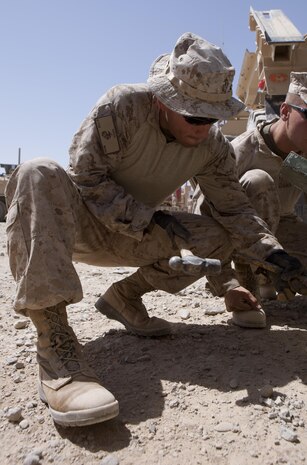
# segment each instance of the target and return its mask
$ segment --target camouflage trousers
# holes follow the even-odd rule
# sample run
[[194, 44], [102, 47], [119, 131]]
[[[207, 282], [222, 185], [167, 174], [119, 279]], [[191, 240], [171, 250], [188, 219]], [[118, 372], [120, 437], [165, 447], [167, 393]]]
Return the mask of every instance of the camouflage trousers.
[[[268, 225], [270, 229], [284, 249], [290, 254], [298, 258], [307, 269], [307, 224], [302, 221], [295, 213], [284, 216], [280, 216], [280, 205], [279, 194], [275, 184], [271, 176], [263, 170], [255, 169], [246, 172], [240, 179], [241, 186], [243, 186], [251, 204], [259, 215]], [[250, 268], [249, 265], [237, 262], [235, 265], [236, 275], [240, 284], [248, 289], [253, 293], [257, 293], [258, 284], [264, 284], [268, 280], [262, 275], [254, 275], [255, 267]], [[221, 285], [227, 278], [230, 274], [230, 269], [232, 268], [231, 259], [223, 264], [222, 271], [218, 282], [209, 277], [210, 288], [215, 295], [223, 296], [224, 290]], [[200, 213], [208, 212], [203, 195], [198, 195], [195, 212]]]
[[[157, 225], [139, 241], [125, 235], [110, 231], [91, 214], [84, 203], [75, 184], [71, 180], [63, 168], [53, 161], [45, 159], [34, 159], [19, 166], [12, 175], [8, 184], [6, 193], [8, 205], [7, 226], [8, 251], [11, 270], [16, 283], [16, 294], [13, 306], [17, 312], [23, 312], [27, 309], [34, 310], [55, 305], [60, 302], [75, 303], [82, 299], [82, 287], [73, 263], [77, 261], [97, 266], [125, 266], [138, 267], [145, 281], [154, 289], [159, 289], [172, 293], [177, 292], [198, 279], [170, 269], [168, 261], [171, 256], [179, 254], [179, 250], [172, 242], [165, 231]], [[177, 212], [178, 219], [192, 232], [187, 248], [202, 257], [216, 258], [227, 261], [232, 252], [232, 246], [228, 236], [222, 227], [211, 217]], [[221, 280], [217, 275], [217, 285], [235, 287], [231, 284], [233, 275], [231, 271]]]
[[284, 216], [280, 216], [280, 203], [278, 191], [272, 178], [263, 170], [256, 169], [248, 171], [240, 178], [240, 182], [244, 188], [251, 203], [261, 218], [265, 220], [271, 230], [285, 250], [291, 255], [296, 256], [304, 265], [307, 269], [307, 224], [302, 221], [295, 213]]
[[[240, 179], [241, 186], [243, 186], [250, 201], [260, 217], [265, 220], [271, 230], [285, 250], [290, 254], [298, 258], [307, 269], [307, 245], [306, 241], [307, 233], [307, 224], [305, 223], [293, 213], [286, 216], [280, 216], [280, 205], [279, 194], [274, 182], [270, 175], [263, 170], [255, 169], [246, 172]], [[258, 275], [253, 273], [256, 269], [255, 267], [235, 262], [236, 275], [241, 285], [257, 295], [259, 286], [269, 284], [270, 280], [262, 274]], [[231, 263], [224, 263], [221, 278], [228, 275]], [[221, 295], [222, 289], [218, 287], [216, 288], [209, 278], [210, 285], [217, 295]]]

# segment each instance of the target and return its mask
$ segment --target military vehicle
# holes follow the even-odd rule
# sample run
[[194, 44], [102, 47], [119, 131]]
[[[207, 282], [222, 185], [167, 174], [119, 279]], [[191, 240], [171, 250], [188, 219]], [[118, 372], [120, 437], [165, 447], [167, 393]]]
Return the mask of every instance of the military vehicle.
[[5, 198], [5, 189], [10, 175], [17, 166], [18, 165], [8, 164], [0, 164], [0, 167], [4, 169], [6, 173], [0, 174], [0, 222], [1, 222], [5, 221], [6, 213], [7, 215], [7, 210]]
[[256, 11], [250, 7], [249, 22], [249, 28], [256, 33], [256, 50], [251, 52], [246, 50], [244, 55], [239, 77], [236, 93], [242, 102], [246, 105], [246, 109], [235, 118], [226, 122], [221, 128], [224, 134], [230, 138], [238, 135], [261, 120], [279, 115], [279, 107], [284, 100], [288, 89], [291, 71], [301, 72], [307, 70], [307, 35], [302, 34], [281, 10], [275, 10]]

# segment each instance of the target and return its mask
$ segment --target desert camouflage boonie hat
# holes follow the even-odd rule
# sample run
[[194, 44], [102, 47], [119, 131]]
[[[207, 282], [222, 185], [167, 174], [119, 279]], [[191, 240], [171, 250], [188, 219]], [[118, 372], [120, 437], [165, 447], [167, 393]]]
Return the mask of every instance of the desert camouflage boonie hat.
[[232, 84], [235, 71], [228, 59], [220, 48], [192, 33], [187, 32], [178, 39], [172, 54], [160, 55], [151, 66], [148, 81], [149, 88], [163, 104], [172, 110], [183, 115], [198, 117], [206, 117], [224, 119], [235, 115], [244, 108], [244, 104], [232, 96]]
[[291, 72], [290, 75], [290, 83], [288, 91], [290, 93], [298, 95], [307, 105], [307, 72]]

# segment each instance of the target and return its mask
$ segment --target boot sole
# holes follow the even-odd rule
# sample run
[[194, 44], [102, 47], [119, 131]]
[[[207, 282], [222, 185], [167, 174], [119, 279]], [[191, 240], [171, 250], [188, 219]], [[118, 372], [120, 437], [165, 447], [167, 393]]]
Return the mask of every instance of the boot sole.
[[169, 335], [171, 332], [170, 328], [162, 328], [159, 330], [143, 330], [131, 325], [116, 309], [109, 304], [101, 297], [100, 297], [95, 304], [96, 309], [105, 316], [109, 318], [117, 321], [124, 325], [126, 329], [135, 334], [141, 336], [149, 337], [156, 336], [160, 336]]
[[111, 419], [119, 415], [119, 406], [117, 401], [107, 405], [91, 409], [77, 411], [67, 412], [60, 412], [55, 410], [50, 407], [44, 393], [44, 392], [39, 382], [38, 387], [39, 395], [41, 399], [48, 407], [51, 415], [55, 423], [65, 427], [82, 426], [90, 425], [100, 423]]
[[233, 316], [232, 320], [235, 325], [244, 328], [258, 329], [262, 329], [266, 327], [266, 316], [261, 314], [262, 318], [261, 320], [261, 318], [257, 321], [256, 321], [240, 320], [240, 314], [244, 314], [245, 313], [240, 311], [238, 312], [233, 312]]

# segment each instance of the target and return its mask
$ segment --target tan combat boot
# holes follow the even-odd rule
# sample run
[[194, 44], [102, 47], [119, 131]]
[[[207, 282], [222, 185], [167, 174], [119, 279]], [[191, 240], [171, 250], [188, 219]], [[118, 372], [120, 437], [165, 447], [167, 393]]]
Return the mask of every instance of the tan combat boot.
[[234, 324], [240, 327], [247, 328], [261, 329], [266, 327], [266, 315], [263, 309], [261, 308], [258, 310], [240, 310], [232, 312], [232, 320]]
[[93, 370], [89, 367], [82, 354], [81, 347], [72, 329], [68, 324], [65, 304], [61, 303], [56, 306], [34, 311], [28, 311], [29, 316], [36, 327], [38, 335], [37, 344], [37, 359], [39, 366], [39, 393], [42, 400], [48, 404], [50, 412], [55, 422], [64, 426], [82, 426], [102, 422], [117, 416], [119, 412], [118, 403], [112, 394], [101, 385]]
[[142, 301], [141, 297], [144, 293], [154, 290], [144, 279], [139, 272], [137, 272], [121, 281], [115, 283], [108, 289], [104, 295], [99, 298], [95, 305], [98, 310], [107, 317], [118, 321], [124, 325], [126, 329], [137, 335], [146, 336], [160, 336], [169, 334], [171, 331], [171, 324], [165, 320], [155, 317], [149, 317], [146, 309]]

